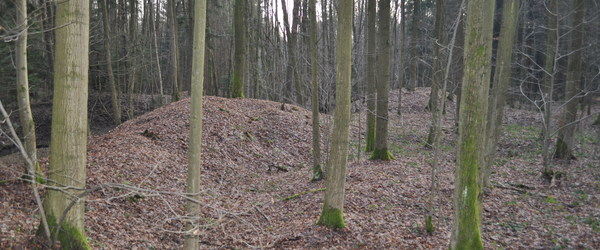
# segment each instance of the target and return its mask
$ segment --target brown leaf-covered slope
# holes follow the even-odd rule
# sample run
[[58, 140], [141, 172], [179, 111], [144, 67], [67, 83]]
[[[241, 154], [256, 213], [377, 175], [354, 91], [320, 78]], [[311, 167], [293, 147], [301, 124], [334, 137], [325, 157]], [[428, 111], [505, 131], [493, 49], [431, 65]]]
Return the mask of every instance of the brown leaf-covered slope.
[[[428, 89], [418, 89], [403, 96], [403, 117], [392, 116], [390, 123], [390, 146], [397, 159], [390, 162], [365, 161], [364, 152], [359, 160], [356, 150], [364, 128], [364, 112], [354, 115], [351, 161], [348, 171], [346, 194], [346, 216], [348, 228], [339, 232], [314, 225], [321, 208], [323, 182], [310, 182], [311, 129], [309, 111], [293, 106], [260, 100], [207, 97], [205, 102], [204, 125], [204, 160], [201, 228], [198, 232], [205, 248], [234, 247], [280, 247], [305, 248], [398, 247], [445, 248], [448, 242], [452, 215], [452, 192], [454, 157], [453, 105], [449, 103], [444, 130], [443, 154], [440, 169], [440, 189], [437, 201], [437, 231], [429, 236], [422, 229], [428, 192], [431, 151], [423, 148], [431, 115], [424, 111]], [[88, 188], [103, 186], [88, 197], [86, 227], [92, 243], [97, 248], [176, 248], [182, 245], [184, 191], [186, 174], [189, 101], [185, 100], [166, 106], [127, 122], [105, 135], [90, 138], [88, 152]], [[600, 248], [600, 171], [593, 153], [598, 142], [587, 123], [581, 130], [578, 162], [558, 168], [566, 174], [557, 187], [549, 187], [540, 176], [539, 142], [536, 127], [539, 122], [535, 112], [509, 109], [505, 135], [500, 143], [499, 159], [491, 181], [499, 186], [512, 188], [493, 188], [484, 198], [483, 236], [487, 247], [529, 248], [576, 247]], [[8, 180], [0, 186], [0, 213], [9, 215], [0, 219], [0, 247], [29, 245], [37, 222], [34, 204], [26, 185], [14, 181], [15, 173], [0, 166], [0, 180]]]

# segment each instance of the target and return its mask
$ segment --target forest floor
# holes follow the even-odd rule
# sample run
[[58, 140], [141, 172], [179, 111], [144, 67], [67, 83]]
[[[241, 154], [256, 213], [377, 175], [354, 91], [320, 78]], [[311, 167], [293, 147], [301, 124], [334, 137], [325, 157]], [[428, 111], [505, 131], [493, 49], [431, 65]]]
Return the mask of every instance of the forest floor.
[[[207, 97], [205, 103], [203, 159], [202, 226], [198, 231], [204, 248], [380, 248], [385, 247], [446, 248], [449, 241], [452, 217], [453, 174], [455, 150], [454, 105], [449, 103], [443, 128], [444, 134], [438, 179], [440, 188], [436, 196], [436, 231], [430, 235], [424, 231], [423, 224], [429, 193], [432, 151], [424, 147], [431, 115], [425, 110], [429, 89], [421, 88], [413, 92], [403, 92], [401, 117], [396, 114], [397, 91], [391, 92], [390, 147], [396, 159], [388, 162], [370, 161], [358, 149], [363, 147], [364, 112], [354, 114], [352, 128], [352, 147], [347, 174], [345, 216], [348, 228], [341, 230], [331, 230], [315, 225], [322, 203], [324, 182], [310, 182], [311, 136], [310, 111], [294, 106], [259, 100]], [[175, 248], [183, 245], [184, 204], [183, 191], [185, 187], [189, 105], [188, 99], [165, 106], [126, 122], [106, 134], [90, 137], [88, 151], [88, 187], [96, 190], [87, 197], [86, 214], [87, 235], [95, 248]], [[555, 170], [564, 173], [553, 187], [541, 177], [540, 117], [536, 112], [508, 108], [498, 154], [491, 179], [493, 186], [483, 198], [482, 234], [487, 248], [600, 248], [600, 141], [598, 128], [592, 128], [588, 121], [581, 125], [577, 134], [576, 160], [569, 163], [555, 162]], [[18, 179], [18, 166], [0, 159], [0, 248], [37, 246], [33, 236], [38, 222], [37, 211], [28, 185]], [[330, 117], [324, 114], [322, 131], [327, 139]]]

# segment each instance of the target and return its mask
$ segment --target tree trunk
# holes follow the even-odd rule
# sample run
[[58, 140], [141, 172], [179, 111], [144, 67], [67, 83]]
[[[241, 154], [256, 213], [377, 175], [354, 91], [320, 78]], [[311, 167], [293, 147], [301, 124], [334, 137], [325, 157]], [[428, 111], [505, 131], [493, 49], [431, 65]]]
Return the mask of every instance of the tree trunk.
[[484, 151], [485, 138], [480, 132], [485, 131], [491, 68], [492, 32], [495, 0], [469, 0], [467, 10], [464, 60], [465, 60], [464, 76], [462, 86], [459, 127], [458, 152], [456, 172], [454, 197], [455, 219], [450, 245], [450, 249], [483, 249], [480, 230], [481, 225], [480, 188], [480, 183], [478, 182], [479, 170], [483, 163]]
[[376, 83], [377, 83], [377, 110], [375, 142], [375, 147], [371, 157], [374, 160], [391, 160], [394, 158], [388, 150], [387, 144], [388, 130], [388, 103], [390, 72], [390, 28], [390, 0], [381, 0], [379, 3], [379, 11], [378, 15], [379, 27], [379, 36], [378, 42], [379, 46], [378, 51], [379, 70]]
[[[425, 219], [425, 228], [427, 232], [432, 233], [435, 229], [434, 219], [435, 211], [435, 199], [437, 191], [437, 172], [439, 161], [442, 156], [440, 144], [442, 135], [443, 105], [436, 105], [432, 115], [432, 131], [433, 137], [431, 145], [433, 149], [433, 156], [431, 162], [431, 177], [430, 194], [428, 208], [428, 214]], [[445, 101], [449, 74], [453, 58], [456, 39], [459, 29], [464, 5], [466, 0], [462, 0], [456, 19], [453, 33], [449, 47], [448, 59], [447, 57], [445, 68], [442, 73], [441, 83], [441, 90], [436, 93], [437, 102], [441, 103]], [[443, 0], [436, 0], [436, 8], [443, 5]]]
[[[436, 4], [435, 35], [436, 38], [433, 45], [434, 50], [433, 55], [433, 80], [431, 86], [430, 98], [428, 104], [427, 109], [434, 113], [436, 112], [438, 104], [438, 92], [440, 87], [445, 79], [443, 79], [444, 72], [443, 70], [442, 49], [446, 41], [444, 30], [444, 0], [436, 0]], [[429, 132], [428, 138], [426, 144], [428, 145], [432, 145], [436, 135], [433, 130], [435, 129], [431, 125]], [[445, 100], [441, 99], [441, 103], [442, 107]], [[441, 93], [445, 96], [447, 93]]]
[[179, 69], [178, 65], [179, 57], [178, 40], [177, 17], [175, 13], [176, 5], [175, 0], [168, 0], [167, 5], [167, 16], [170, 32], [171, 38], [170, 36], [171, 64], [171, 69], [172, 95], [172, 101], [178, 101], [180, 98], [180, 92], [178, 80]]
[[243, 98], [245, 95], [244, 91], [245, 87], [246, 56], [246, 22], [245, 18], [246, 14], [246, 8], [244, 0], [235, 0], [234, 5], [234, 36], [235, 42], [234, 67], [232, 79], [232, 84], [231, 97], [236, 98]]
[[366, 152], [373, 152], [375, 143], [376, 121], [375, 115], [376, 109], [376, 77], [375, 73], [376, 65], [376, 18], [377, 20], [376, 11], [376, 0], [367, 0], [367, 12], [366, 16], [367, 20], [366, 55], [367, 62], [366, 69], [366, 78], [367, 92], [366, 96], [367, 102], [367, 115], [366, 148]]
[[319, 93], [318, 70], [318, 63], [317, 46], [318, 46], [317, 33], [316, 0], [309, 0], [309, 4], [308, 8], [309, 14], [309, 31], [310, 35], [309, 42], [311, 74], [312, 89], [311, 96], [312, 122], [312, 133], [313, 155], [313, 175], [312, 180], [316, 181], [322, 179], [323, 175], [323, 171], [321, 165], [320, 131], [319, 110]]
[[513, 48], [516, 35], [516, 31], [520, 6], [520, 0], [504, 0], [502, 8], [502, 21], [500, 33], [500, 39], [497, 52], [496, 67], [495, 66], [494, 80], [488, 107], [488, 116], [486, 128], [486, 155], [482, 171], [483, 175], [483, 187], [489, 186], [489, 178], [490, 176], [497, 144], [500, 134], [504, 111], [504, 107], [506, 103], [506, 95], [508, 87], [511, 81], [512, 71], [512, 62]]
[[336, 51], [336, 80], [336, 107], [334, 113], [334, 119], [333, 132], [331, 140], [331, 149], [328, 163], [327, 182], [322, 212], [317, 224], [332, 228], [344, 228], [345, 224], [343, 216], [344, 198], [344, 189], [349, 142], [350, 103], [351, 89], [352, 40], [352, 32], [353, 0], [339, 1], [337, 30], [338, 36]]
[[400, 32], [401, 36], [400, 41], [401, 39], [400, 50], [400, 75], [398, 91], [398, 98], [397, 113], [400, 117], [402, 113], [402, 89], [405, 84], [404, 82], [406, 78], [406, 49], [406, 13], [405, 0], [400, 0], [401, 16], [400, 27], [401, 31]]
[[137, 5], [137, 0], [129, 0], [130, 13], [129, 22], [129, 36], [127, 56], [128, 68], [128, 78], [129, 76], [128, 85], [128, 118], [131, 119], [134, 117], [134, 97], [133, 99], [135, 85], [137, 80], [137, 67], [135, 58], [138, 54], [136, 45], [137, 41], [137, 12], [138, 14]]
[[22, 135], [24, 139], [24, 146], [29, 158], [35, 166], [35, 173], [36, 177], [44, 177], [43, 173], [37, 160], [35, 125], [32, 114], [29, 93], [28, 69], [27, 54], [27, 42], [28, 32], [27, 9], [27, 5], [26, 0], [15, 0], [15, 8], [17, 12], [17, 24], [23, 29], [20, 33], [16, 42], [15, 56], [17, 88], [17, 95], [19, 111], [19, 117], [22, 128]]
[[419, 30], [420, 8], [420, 0], [414, 0], [413, 6], [413, 10], [411, 32], [411, 41], [410, 50], [411, 54], [410, 61], [410, 80], [407, 86], [407, 90], [413, 91], [418, 84], [418, 71], [417, 73], [419, 61], [418, 48], [418, 41], [420, 34]]
[[[68, 186], [75, 188], [58, 191], [49, 188], [45, 202], [48, 221], [54, 237], [60, 241], [63, 248], [72, 249], [89, 249], [90, 247], [84, 234], [84, 200], [82, 188], [85, 188], [86, 176], [87, 126], [88, 89], [89, 45], [89, 1], [85, 0], [60, 2], [57, 6], [56, 26], [61, 28], [56, 30], [56, 45], [54, 65], [54, 91], [52, 111], [52, 116], [49, 175], [52, 184], [62, 187]], [[73, 197], [80, 197], [73, 201]]]
[[157, 37], [159, 18], [158, 18], [160, 14], [160, 2], [161, 1], [157, 0], [156, 7], [156, 20], [151, 23], [153, 23], [152, 27], [154, 51], [155, 56], [157, 73], [158, 83], [160, 98], [160, 105], [164, 104], [164, 100], [163, 97], [164, 93], [162, 75], [161, 69], [160, 60]]
[[[202, 164], [201, 150], [202, 141], [203, 94], [204, 74], [205, 39], [206, 21], [206, 0], [195, 0], [194, 9], [194, 14], [192, 56], [191, 83], [191, 106], [189, 150], [189, 164], [187, 176], [186, 191], [192, 199], [199, 200]], [[199, 235], [196, 231], [200, 225], [198, 225], [198, 220], [194, 220], [193, 222], [186, 225], [186, 231], [191, 232], [186, 237], [184, 245], [184, 249], [199, 249]], [[187, 205], [187, 214], [192, 218], [198, 218], [200, 211], [200, 207], [198, 203], [190, 200]]]
[[584, 16], [584, 0], [575, 0], [574, 2], [575, 12], [573, 18], [573, 25], [572, 38], [570, 48], [572, 53], [569, 57], [566, 82], [565, 97], [566, 107], [560, 124], [559, 133], [556, 146], [555, 157], [561, 159], [569, 159], [573, 158], [574, 134], [576, 125], [577, 109], [577, 105], [580, 98], [576, 96], [578, 95], [582, 71], [582, 50], [584, 26], [583, 22]]
[[108, 7], [107, 0], [103, 0], [102, 3], [99, 3], [102, 13], [102, 17], [104, 36], [105, 57], [106, 59], [107, 71], [109, 87], [111, 92], [111, 100], [113, 121], [117, 125], [121, 123], [121, 109], [119, 97], [118, 89], [115, 82], [113, 69], [112, 64], [111, 44], [110, 37], [110, 25], [108, 13]]

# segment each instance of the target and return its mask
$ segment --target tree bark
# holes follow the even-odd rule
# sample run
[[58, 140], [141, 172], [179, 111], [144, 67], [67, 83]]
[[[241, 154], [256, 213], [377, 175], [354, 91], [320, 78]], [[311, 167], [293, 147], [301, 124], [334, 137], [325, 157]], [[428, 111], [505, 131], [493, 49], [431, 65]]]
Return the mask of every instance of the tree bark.
[[500, 33], [500, 39], [497, 54], [496, 66], [495, 71], [488, 108], [488, 116], [486, 128], [486, 154], [485, 163], [483, 166], [483, 187], [489, 187], [489, 179], [496, 149], [497, 144], [500, 134], [504, 111], [504, 107], [506, 103], [506, 95], [508, 87], [511, 81], [512, 69], [513, 48], [515, 41], [520, 5], [520, 0], [504, 0], [502, 8], [502, 21]]
[[336, 49], [336, 90], [336, 107], [334, 113], [334, 121], [327, 175], [327, 188], [325, 193], [323, 209], [317, 224], [332, 228], [344, 228], [345, 224], [343, 216], [344, 198], [344, 186], [345, 182], [349, 140], [350, 105], [351, 89], [352, 40], [352, 20], [354, 0], [339, 1], [338, 14], [338, 22], [337, 29], [338, 37]]
[[420, 8], [420, 0], [414, 0], [413, 6], [413, 10], [411, 32], [410, 51], [411, 55], [410, 62], [410, 80], [407, 86], [407, 90], [413, 91], [418, 84], [418, 71], [417, 73], [419, 61], [418, 48], [417, 42], [419, 38], [420, 34], [419, 30]]
[[135, 86], [137, 79], [137, 67], [136, 63], [137, 49], [136, 45], [137, 41], [137, 24], [138, 26], [137, 15], [138, 11], [137, 6], [137, 0], [129, 0], [130, 13], [129, 22], [129, 36], [127, 56], [128, 66], [128, 108], [127, 110], [128, 118], [131, 119], [134, 117], [134, 94]]
[[376, 108], [376, 77], [375, 73], [376, 65], [376, 18], [377, 20], [376, 11], [376, 0], [367, 0], [367, 12], [366, 16], [367, 20], [366, 55], [367, 62], [366, 69], [366, 77], [367, 93], [365, 98], [367, 99], [367, 115], [366, 148], [366, 152], [372, 152], [375, 147], [376, 120], [375, 116]]
[[[84, 234], [84, 200], [82, 191], [85, 187], [86, 177], [87, 125], [88, 121], [87, 116], [89, 49], [89, 0], [80, 0], [78, 1], [65, 1], [57, 4], [56, 26], [61, 28], [56, 30], [56, 44], [54, 66], [54, 94], [53, 98], [50, 154], [49, 177], [53, 184], [62, 187], [68, 186], [75, 188], [58, 191], [49, 188], [45, 202], [47, 210], [47, 218], [54, 237], [60, 241], [63, 248], [72, 249], [89, 249], [90, 247]], [[80, 197], [74, 201], [73, 197]]]
[[[435, 29], [435, 38], [433, 46], [434, 50], [433, 55], [434, 56], [433, 63], [433, 80], [431, 86], [430, 98], [428, 104], [427, 109], [431, 111], [433, 115], [436, 111], [438, 105], [443, 105], [445, 99], [441, 99], [441, 104], [438, 104], [438, 96], [439, 89], [445, 79], [443, 79], [444, 72], [443, 67], [442, 53], [442, 49], [446, 41], [444, 30], [444, 0], [436, 0]], [[436, 135], [433, 130], [435, 129], [431, 125], [426, 145], [432, 145]], [[444, 97], [447, 93], [443, 93]]]
[[464, 57], [465, 61], [464, 76], [462, 86], [459, 127], [458, 152], [455, 182], [454, 201], [455, 214], [454, 223], [450, 246], [451, 249], [483, 249], [480, 230], [481, 225], [480, 188], [480, 184], [478, 180], [479, 170], [483, 163], [485, 138], [480, 132], [485, 131], [491, 68], [492, 32], [495, 0], [469, 0], [467, 10], [465, 45]]
[[378, 51], [379, 73], [377, 77], [377, 114], [375, 140], [375, 147], [371, 157], [374, 160], [386, 160], [384, 161], [395, 159], [388, 150], [388, 145], [387, 141], [388, 133], [388, 103], [390, 72], [390, 20], [390, 0], [381, 0], [379, 3], [379, 11], [378, 15], [379, 27], [378, 31], [379, 33], [378, 42], [379, 46]]
[[[203, 106], [204, 65], [205, 47], [206, 13], [206, 0], [195, 0], [194, 8], [193, 41], [192, 49], [193, 55], [191, 74], [191, 113], [190, 122], [191, 126], [190, 130], [189, 149], [189, 164], [187, 176], [186, 191], [192, 199], [199, 200], [200, 184], [201, 180], [202, 160], [201, 154], [202, 148], [202, 128]], [[199, 249], [199, 233], [196, 232], [199, 230], [198, 220], [195, 219], [193, 222], [186, 225], [186, 229], [189, 233], [186, 237], [184, 245], [184, 249]], [[192, 218], [198, 218], [200, 211], [199, 203], [190, 200], [187, 205], [187, 214]]]
[[118, 89], [115, 82], [113, 69], [112, 64], [111, 42], [110, 37], [110, 25], [108, 13], [108, 7], [107, 0], [102, 0], [102, 3], [99, 3], [102, 13], [102, 17], [104, 36], [104, 40], [105, 54], [107, 69], [108, 81], [111, 94], [112, 115], [114, 123], [117, 125], [121, 123], [121, 109]]
[[17, 96], [19, 111], [19, 117], [22, 128], [22, 134], [24, 141], [24, 146], [28, 155], [35, 167], [35, 173], [36, 177], [43, 177], [44, 175], [37, 160], [36, 138], [35, 125], [32, 114], [29, 93], [28, 68], [27, 55], [28, 24], [27, 17], [27, 5], [26, 0], [15, 0], [15, 8], [17, 12], [17, 24], [22, 28], [16, 42], [15, 56], [17, 88]]
[[311, 74], [312, 89], [311, 96], [312, 122], [312, 133], [313, 155], [313, 173], [312, 180], [320, 180], [323, 176], [323, 171], [321, 165], [320, 129], [319, 112], [319, 93], [318, 70], [318, 63], [317, 46], [318, 46], [317, 33], [316, 0], [309, 0], [309, 4], [308, 8], [309, 14], [309, 31], [310, 35], [309, 42]]
[[168, 0], [167, 5], [167, 15], [168, 23], [170, 31], [170, 35], [171, 65], [171, 71], [172, 93], [172, 97], [173, 101], [178, 101], [180, 98], [180, 90], [178, 80], [179, 69], [178, 65], [179, 63], [178, 34], [177, 23], [176, 19], [177, 17], [175, 13], [176, 5], [175, 0]]
[[231, 97], [236, 98], [241, 98], [245, 97], [244, 89], [245, 89], [246, 54], [246, 22], [245, 18], [246, 14], [246, 8], [244, 0], [235, 0], [234, 5], [234, 37], [235, 41], [234, 48], [234, 67], [232, 79], [232, 84]]
[[569, 57], [566, 82], [565, 97], [566, 107], [560, 124], [559, 133], [556, 144], [555, 157], [561, 159], [569, 159], [573, 158], [574, 135], [575, 131], [577, 114], [577, 105], [580, 99], [578, 95], [582, 71], [582, 50], [584, 26], [583, 20], [584, 18], [584, 0], [575, 0], [574, 3], [575, 10], [573, 18], [573, 28], [570, 48], [572, 53]]

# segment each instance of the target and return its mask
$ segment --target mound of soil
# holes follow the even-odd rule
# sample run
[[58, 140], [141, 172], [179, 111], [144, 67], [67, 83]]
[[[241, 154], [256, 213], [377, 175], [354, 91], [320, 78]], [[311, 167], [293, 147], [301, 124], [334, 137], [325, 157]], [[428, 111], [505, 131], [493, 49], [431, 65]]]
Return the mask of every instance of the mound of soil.
[[[357, 153], [364, 130], [364, 107], [357, 107], [360, 112], [353, 115], [350, 160], [348, 168], [345, 201], [345, 216], [348, 227], [343, 230], [332, 230], [315, 225], [322, 205], [323, 182], [310, 182], [311, 128], [310, 112], [301, 108], [267, 101], [207, 97], [205, 103], [203, 145], [202, 226], [198, 231], [204, 248], [445, 248], [449, 241], [453, 212], [452, 204], [455, 149], [454, 105], [449, 103], [443, 126], [444, 136], [441, 149], [436, 206], [436, 231], [430, 235], [423, 230], [423, 223], [429, 196], [431, 151], [423, 147], [431, 117], [424, 109], [428, 99], [429, 89], [419, 88], [403, 94], [402, 117], [391, 111], [389, 145], [396, 159], [390, 162], [364, 161], [364, 153]], [[186, 179], [189, 100], [184, 100], [164, 107], [125, 123], [105, 135], [91, 137], [88, 150], [88, 188], [101, 187], [88, 197], [86, 215], [87, 234], [96, 248], [177, 248], [183, 245], [184, 205], [183, 191]], [[578, 161], [555, 169], [567, 173], [557, 186], [551, 188], [540, 176], [539, 146], [536, 113], [511, 109], [507, 111], [505, 134], [500, 142], [498, 163], [493, 168], [492, 182], [494, 186], [482, 201], [482, 234], [487, 248], [600, 248], [599, 220], [600, 196], [598, 162], [589, 124], [582, 124]], [[6, 215], [0, 219], [0, 247], [32, 246], [31, 240], [37, 224], [36, 209], [27, 185], [14, 180], [16, 172], [0, 166], [0, 214]], [[390, 107], [397, 107], [397, 91], [390, 98]], [[324, 115], [325, 125], [331, 119]]]

